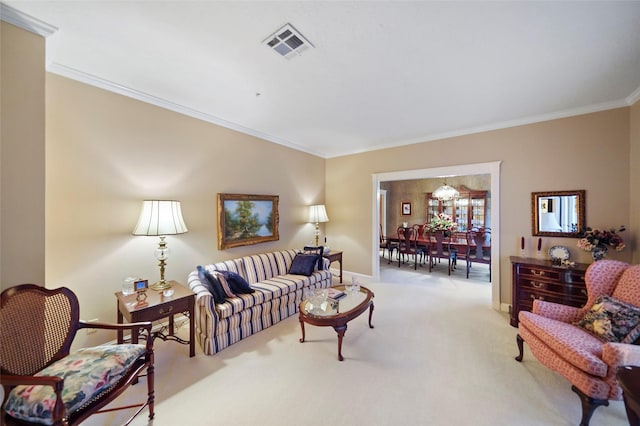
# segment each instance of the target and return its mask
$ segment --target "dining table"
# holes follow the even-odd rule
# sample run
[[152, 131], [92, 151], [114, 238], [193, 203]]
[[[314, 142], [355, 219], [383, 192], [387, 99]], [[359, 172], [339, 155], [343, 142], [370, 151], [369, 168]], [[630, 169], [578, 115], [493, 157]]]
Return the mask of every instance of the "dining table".
[[[471, 245], [467, 240], [465, 232], [454, 232], [455, 235], [451, 237], [447, 237], [443, 243], [443, 246], [449, 247], [449, 250], [454, 249], [459, 253], [467, 253], [471, 249], [473, 250], [476, 246], [475, 241], [471, 241]], [[434, 236], [423, 235], [417, 238], [416, 241], [418, 246], [422, 245], [425, 246], [430, 247], [437, 242]], [[405, 239], [397, 235], [393, 236], [386, 236], [387, 248], [388, 248], [394, 243], [398, 244]], [[482, 248], [489, 250], [491, 249], [490, 241]], [[444, 257], [444, 253], [437, 253], [435, 257]], [[452, 259], [455, 269], [456, 258]], [[391, 256], [389, 256], [389, 265], [391, 262]], [[474, 258], [469, 260], [473, 262]]]

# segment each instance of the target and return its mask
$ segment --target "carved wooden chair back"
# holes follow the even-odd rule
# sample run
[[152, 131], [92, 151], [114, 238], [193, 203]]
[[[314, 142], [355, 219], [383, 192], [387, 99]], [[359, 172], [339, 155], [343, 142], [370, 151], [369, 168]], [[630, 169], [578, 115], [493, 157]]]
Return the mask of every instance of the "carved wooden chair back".
[[431, 243], [429, 247], [429, 272], [436, 266], [436, 262], [440, 262], [441, 259], [447, 259], [448, 265], [448, 274], [451, 275], [452, 263], [452, 255], [450, 241], [451, 243], [451, 234], [442, 230], [430, 230], [428, 233]]
[[383, 232], [382, 224], [380, 224], [380, 247], [383, 251], [382, 253], [384, 258], [385, 251], [389, 250], [389, 263], [390, 263], [393, 253], [398, 247], [398, 243], [394, 241], [389, 241]]
[[400, 267], [405, 254], [409, 257], [414, 255], [414, 269], [417, 269], [418, 259], [419, 252], [417, 244], [417, 230], [413, 227], [405, 227], [407, 228], [401, 226], [397, 229], [399, 242], [398, 251], [399, 254], [398, 259], [398, 266]]
[[467, 232], [467, 241], [470, 248], [469, 253], [469, 257], [471, 261], [479, 263], [490, 263], [491, 259], [491, 231], [486, 228], [478, 231], [474, 230]]
[[[491, 265], [491, 232], [490, 228], [483, 228], [480, 230], [472, 230], [467, 233], [467, 242], [469, 246], [467, 256], [467, 279], [469, 276], [470, 268], [472, 267], [472, 263], [479, 263]], [[491, 267], [489, 267], [489, 281], [491, 281]]]

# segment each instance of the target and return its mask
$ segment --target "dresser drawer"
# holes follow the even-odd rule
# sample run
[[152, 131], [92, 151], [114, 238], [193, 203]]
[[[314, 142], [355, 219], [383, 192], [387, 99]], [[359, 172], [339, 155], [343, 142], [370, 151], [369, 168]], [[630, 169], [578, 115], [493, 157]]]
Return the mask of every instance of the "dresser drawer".
[[579, 298], [583, 297], [586, 301], [587, 294], [585, 285], [583, 283], [569, 284], [561, 282], [557, 282], [538, 279], [519, 278], [517, 284], [521, 290], [530, 289], [536, 291], [543, 291], [556, 294], [560, 297], [567, 296], [573, 296]]
[[523, 306], [526, 302], [526, 305], [531, 306], [533, 305], [533, 300], [538, 300], [556, 303], [563, 303], [566, 301], [566, 297], [564, 295], [555, 293], [549, 293], [542, 291], [537, 291], [529, 289], [522, 289], [520, 293], [520, 302]]
[[547, 279], [556, 281], [560, 281], [560, 271], [551, 269], [542, 268], [533, 266], [523, 265], [518, 268], [518, 274], [521, 276], [528, 276], [541, 279]]
[[566, 286], [563, 284], [556, 281], [549, 281], [540, 279], [520, 278], [518, 280], [518, 284], [523, 291], [528, 289], [534, 291], [543, 291], [551, 293], [555, 293], [561, 296], [565, 294], [566, 290]]

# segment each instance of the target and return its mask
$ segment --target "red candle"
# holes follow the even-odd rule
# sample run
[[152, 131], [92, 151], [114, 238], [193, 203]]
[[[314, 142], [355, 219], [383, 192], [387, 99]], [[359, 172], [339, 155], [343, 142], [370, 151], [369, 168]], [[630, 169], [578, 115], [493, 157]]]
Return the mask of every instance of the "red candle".
[[540, 237], [538, 240], [537, 250], [540, 251], [542, 246], [542, 242]]
[[523, 235], [521, 238], [521, 249], [524, 250], [525, 246], [525, 239]]

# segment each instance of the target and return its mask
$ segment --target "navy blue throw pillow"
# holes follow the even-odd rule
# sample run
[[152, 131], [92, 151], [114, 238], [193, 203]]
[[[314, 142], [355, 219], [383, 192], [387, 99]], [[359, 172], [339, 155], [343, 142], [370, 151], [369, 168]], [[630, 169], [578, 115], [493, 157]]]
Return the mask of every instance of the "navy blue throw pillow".
[[289, 270], [289, 274], [303, 275], [308, 276], [312, 275], [315, 267], [318, 261], [320, 256], [315, 254], [308, 254], [298, 253], [293, 260], [292, 264]]
[[198, 272], [198, 276], [201, 282], [209, 291], [212, 294], [215, 304], [222, 303], [225, 301], [225, 294], [219, 281], [208, 271], [202, 266], [198, 265], [197, 268]]
[[221, 271], [217, 270], [227, 281], [233, 293], [238, 294], [245, 294], [254, 293], [255, 291], [243, 277], [236, 273], [231, 271]]
[[318, 259], [317, 263], [318, 267], [318, 270], [323, 270], [323, 254], [324, 246], [304, 246], [303, 251], [304, 253], [309, 254], [316, 254], [318, 255]]

